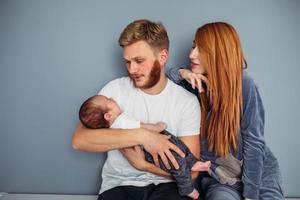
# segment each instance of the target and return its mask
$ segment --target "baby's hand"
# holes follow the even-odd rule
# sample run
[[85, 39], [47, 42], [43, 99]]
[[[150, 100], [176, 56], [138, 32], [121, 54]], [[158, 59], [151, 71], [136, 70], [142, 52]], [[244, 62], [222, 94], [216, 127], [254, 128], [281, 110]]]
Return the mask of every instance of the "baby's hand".
[[191, 170], [194, 171], [208, 171], [211, 165], [211, 162], [209, 161], [201, 162], [203, 161], [199, 161], [197, 162], [192, 166]]

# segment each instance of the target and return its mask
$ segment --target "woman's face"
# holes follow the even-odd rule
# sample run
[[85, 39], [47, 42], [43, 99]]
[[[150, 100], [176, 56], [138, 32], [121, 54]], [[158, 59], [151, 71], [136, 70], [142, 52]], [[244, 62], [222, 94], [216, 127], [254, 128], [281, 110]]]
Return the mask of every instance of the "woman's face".
[[194, 42], [193, 48], [192, 48], [190, 53], [189, 56], [191, 64], [191, 71], [195, 73], [205, 74], [206, 70], [205, 69], [201, 63], [201, 61], [198, 47], [197, 47]]

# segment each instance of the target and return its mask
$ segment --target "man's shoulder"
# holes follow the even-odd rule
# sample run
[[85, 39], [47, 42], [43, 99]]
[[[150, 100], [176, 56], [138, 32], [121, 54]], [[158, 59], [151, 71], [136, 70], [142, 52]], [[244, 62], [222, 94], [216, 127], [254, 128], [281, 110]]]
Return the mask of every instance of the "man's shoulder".
[[129, 77], [121, 77], [110, 81], [102, 88], [98, 94], [104, 95], [109, 97], [113, 97], [116, 98], [116, 96], [120, 96], [122, 92], [122, 95], [126, 90], [126, 92], [130, 92], [131, 90], [129, 89], [133, 88], [133, 86], [132, 82]]
[[180, 96], [180, 98], [189, 99], [193, 99], [197, 100], [197, 97], [192, 93], [187, 90], [181, 86], [177, 84], [170, 80], [169, 79], [170, 83], [170, 87], [172, 91], [173, 94], [177, 96]]
[[132, 83], [129, 77], [127, 76], [118, 78], [115, 79], [110, 81], [105, 85], [108, 86], [131, 86], [132, 84]]

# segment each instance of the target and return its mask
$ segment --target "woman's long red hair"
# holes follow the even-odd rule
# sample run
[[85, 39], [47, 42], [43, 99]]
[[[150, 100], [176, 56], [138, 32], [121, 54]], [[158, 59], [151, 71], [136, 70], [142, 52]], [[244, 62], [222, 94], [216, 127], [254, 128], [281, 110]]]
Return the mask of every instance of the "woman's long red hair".
[[[237, 150], [238, 134], [241, 122], [242, 106], [242, 87], [243, 67], [246, 62], [243, 54], [239, 37], [234, 28], [229, 24], [222, 22], [217, 22], [204, 25], [197, 30], [195, 37], [195, 42], [199, 50], [200, 61], [206, 70], [208, 81], [206, 96], [200, 95], [200, 101], [201, 109], [205, 111], [210, 110], [210, 116], [208, 121], [206, 121], [206, 116], [202, 116], [201, 125], [201, 138], [207, 137], [208, 145], [210, 151], [214, 151], [217, 156], [224, 156], [228, 154], [230, 148]], [[206, 130], [206, 122], [208, 122], [208, 126]], [[208, 114], [204, 111], [204, 115]]]

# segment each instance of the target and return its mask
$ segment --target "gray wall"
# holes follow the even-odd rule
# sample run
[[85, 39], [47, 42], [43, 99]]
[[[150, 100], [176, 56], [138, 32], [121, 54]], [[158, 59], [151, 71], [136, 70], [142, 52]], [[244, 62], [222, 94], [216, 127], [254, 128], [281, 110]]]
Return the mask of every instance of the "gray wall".
[[169, 66], [188, 65], [187, 55], [192, 44], [193, 34], [197, 27], [207, 22], [223, 20], [233, 24], [240, 34], [249, 66], [248, 70], [259, 86], [266, 107], [266, 127], [265, 136], [268, 144], [278, 158], [282, 169], [286, 195], [291, 196], [300, 196], [299, 187], [300, 183], [299, 136], [299, 127], [300, 111], [298, 103], [300, 99], [299, 93], [300, 89], [299, 72], [300, 44], [298, 36], [300, 35], [300, 1], [293, 0], [279, 1], [270, 0], [234, 1], [204, 1], [196, 0], [184, 1], [180, 0], [164, 1], [157, 0], [147, 1], [134, 0], [128, 1], [115, 0], [105, 1], [30, 0], [24, 1], [0, 0], [0, 149], [0, 192], [53, 193], [78, 194], [96, 194], [100, 186], [100, 171], [105, 154], [96, 153], [75, 152], [71, 146], [71, 136], [77, 122], [77, 111], [82, 101], [89, 96], [95, 94], [107, 81], [126, 74], [121, 57], [121, 50], [117, 43], [118, 35], [124, 27], [134, 19], [145, 18], [163, 22], [169, 32], [171, 43]]

